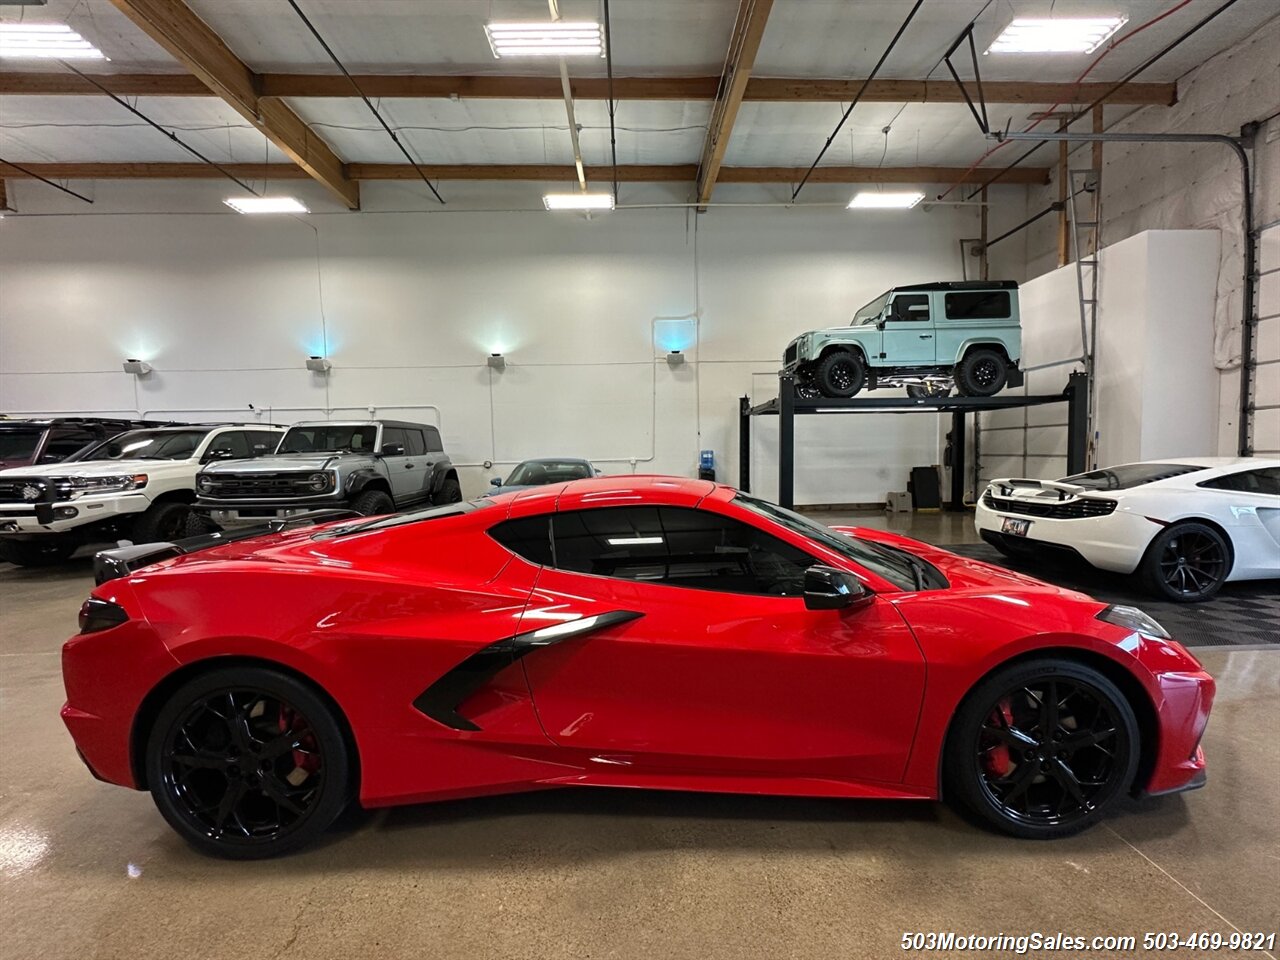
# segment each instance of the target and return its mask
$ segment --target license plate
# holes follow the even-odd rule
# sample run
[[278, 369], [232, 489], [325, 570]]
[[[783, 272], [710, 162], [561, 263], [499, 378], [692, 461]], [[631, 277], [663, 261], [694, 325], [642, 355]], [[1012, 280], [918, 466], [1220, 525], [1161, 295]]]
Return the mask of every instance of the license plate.
[[1002, 533], [1020, 537], [1026, 537], [1032, 521], [1027, 519], [1007, 518], [1002, 519]]

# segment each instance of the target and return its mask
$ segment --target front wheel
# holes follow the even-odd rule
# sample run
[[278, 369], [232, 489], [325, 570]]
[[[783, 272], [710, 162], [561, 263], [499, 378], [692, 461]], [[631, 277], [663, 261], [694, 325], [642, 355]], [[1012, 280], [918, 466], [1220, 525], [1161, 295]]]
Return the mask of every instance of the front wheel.
[[346, 740], [332, 707], [307, 685], [294, 677], [265, 668], [223, 668], [201, 675], [181, 686], [161, 709], [148, 738], [146, 753], [147, 783], [156, 805], [168, 823], [190, 844], [205, 853], [235, 859], [256, 859], [284, 854], [314, 840], [333, 823], [352, 797], [351, 766]]
[[1139, 732], [1132, 706], [1112, 681], [1094, 668], [1069, 660], [1047, 658], [1011, 665], [982, 682], [964, 701], [954, 719], [943, 757], [944, 785], [948, 798], [998, 831], [1022, 838], [1049, 839], [1074, 834], [1097, 822], [1133, 781], [1139, 758]]
[[1159, 597], [1177, 602], [1198, 602], [1210, 599], [1217, 594], [1229, 573], [1232, 561], [1231, 546], [1224, 536], [1211, 526], [1196, 522], [1185, 522], [1169, 526], [1154, 539], [1148, 549], [1140, 567], [1142, 579], [1149, 590]]
[[856, 395], [862, 388], [866, 379], [866, 369], [860, 356], [846, 351], [838, 351], [829, 354], [820, 360], [814, 371], [814, 380], [822, 395], [831, 398], [847, 398]]
[[191, 510], [189, 504], [178, 501], [161, 501], [151, 505], [147, 510], [138, 517], [133, 526], [133, 540], [139, 544], [172, 541], [187, 536], [187, 523]]
[[988, 397], [997, 394], [1006, 385], [1009, 369], [1008, 363], [1002, 354], [990, 349], [980, 348], [972, 350], [957, 364], [954, 372], [956, 386], [961, 394], [974, 397]]
[[369, 490], [360, 494], [351, 501], [351, 509], [364, 516], [373, 516], [395, 513], [395, 504], [391, 497], [384, 492], [377, 490]]

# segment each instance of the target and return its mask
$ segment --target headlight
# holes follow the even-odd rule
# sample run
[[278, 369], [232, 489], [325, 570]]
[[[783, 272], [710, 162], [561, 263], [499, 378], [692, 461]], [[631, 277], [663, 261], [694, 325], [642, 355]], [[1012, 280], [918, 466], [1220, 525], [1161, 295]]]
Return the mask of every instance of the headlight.
[[319, 472], [313, 474], [308, 477], [307, 482], [311, 489], [320, 492], [324, 492], [330, 489], [333, 485], [333, 474]]
[[212, 489], [215, 485], [213, 478], [205, 475], [199, 475], [197, 482], [197, 486], [202, 492], [206, 492]]
[[65, 491], [71, 499], [90, 494], [121, 492], [140, 489], [146, 486], [149, 477], [144, 474], [124, 475], [93, 477], [67, 477], [55, 481], [59, 491]]
[[1151, 637], [1162, 639], [1172, 639], [1158, 622], [1136, 607], [1124, 605], [1109, 605], [1097, 615], [1096, 619]]

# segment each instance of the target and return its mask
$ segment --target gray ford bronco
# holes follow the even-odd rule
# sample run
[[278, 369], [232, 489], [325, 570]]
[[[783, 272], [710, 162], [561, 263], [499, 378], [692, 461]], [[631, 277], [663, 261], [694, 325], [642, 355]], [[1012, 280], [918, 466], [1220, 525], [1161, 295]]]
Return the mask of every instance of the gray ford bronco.
[[857, 311], [850, 325], [812, 331], [795, 338], [785, 349], [783, 373], [794, 373], [800, 395], [848, 398], [865, 388], [904, 386], [911, 397], [947, 396], [954, 386], [962, 395], [990, 397], [1006, 386], [1021, 386], [1024, 377], [1019, 368], [1021, 337], [1017, 284], [1013, 281], [964, 281], [928, 283], [892, 288]]
[[303, 422], [291, 426], [282, 438], [273, 456], [209, 464], [196, 478], [197, 498], [188, 532], [194, 535], [215, 528], [230, 529], [320, 509], [345, 509], [364, 515], [387, 514], [418, 505], [453, 503], [463, 499], [457, 473], [444, 449], [437, 427], [397, 420]]

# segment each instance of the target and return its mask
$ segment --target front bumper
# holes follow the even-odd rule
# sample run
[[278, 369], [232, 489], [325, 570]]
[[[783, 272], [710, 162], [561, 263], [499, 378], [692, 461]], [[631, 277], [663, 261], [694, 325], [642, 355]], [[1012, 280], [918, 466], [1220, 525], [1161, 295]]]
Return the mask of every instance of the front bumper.
[[[0, 503], [0, 536], [36, 536], [69, 532], [79, 528], [116, 519], [123, 515], [133, 515], [145, 512], [152, 502], [143, 494], [125, 494], [114, 496], [82, 497], [77, 499], [32, 503]], [[75, 516], [65, 517], [59, 516], [59, 511], [76, 510]]]
[[1156, 678], [1159, 689], [1157, 705], [1157, 739], [1155, 760], [1150, 776], [1140, 792], [1144, 796], [1155, 796], [1195, 789], [1204, 785], [1207, 778], [1205, 756], [1201, 746], [1216, 690], [1215, 680], [1203, 670], [1191, 672], [1174, 672], [1158, 674]]
[[346, 509], [348, 505], [346, 500], [329, 495], [284, 502], [278, 500], [261, 500], [227, 501], [199, 500], [193, 507], [194, 511], [208, 517], [214, 524], [226, 529], [262, 524], [273, 519], [283, 519], [323, 509]]
[[1151, 540], [1160, 531], [1160, 526], [1144, 517], [1126, 511], [1122, 505], [1106, 516], [1065, 519], [1042, 518], [987, 507], [980, 498], [975, 510], [975, 530], [986, 540], [989, 533], [1001, 536], [1003, 519], [1031, 520], [1027, 536], [1016, 538], [1029, 544], [1045, 544], [1073, 551], [1095, 567], [1115, 573], [1130, 574], [1137, 569]]

